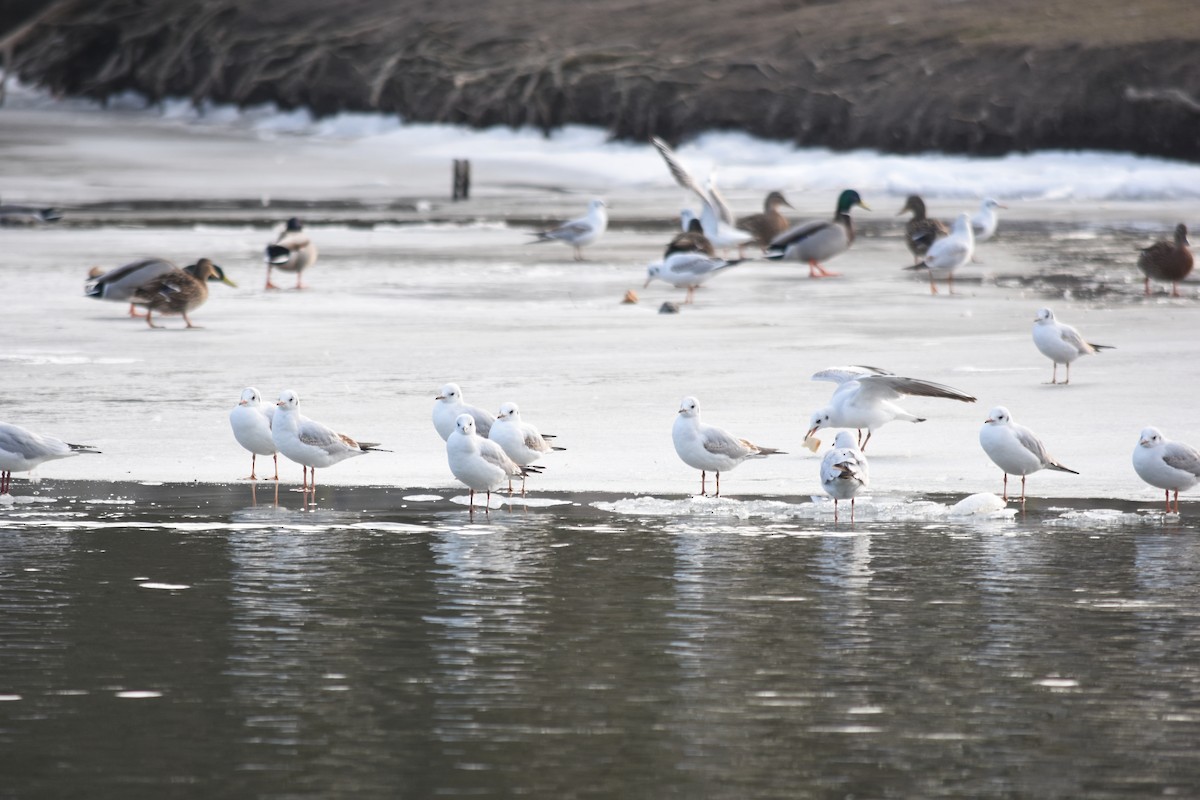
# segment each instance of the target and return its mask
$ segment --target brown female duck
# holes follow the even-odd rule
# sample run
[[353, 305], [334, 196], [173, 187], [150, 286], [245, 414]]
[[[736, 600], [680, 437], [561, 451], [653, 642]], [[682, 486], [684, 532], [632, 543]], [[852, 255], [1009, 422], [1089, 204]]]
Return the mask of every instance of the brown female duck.
[[1147, 248], [1141, 249], [1138, 261], [1138, 267], [1145, 275], [1145, 295], [1150, 296], [1150, 280], [1169, 281], [1172, 285], [1172, 297], [1179, 297], [1177, 283], [1189, 275], [1193, 267], [1193, 256], [1190, 250], [1186, 226], [1181, 223], [1176, 226], [1174, 233], [1174, 241], [1160, 240]]
[[914, 264], [920, 264], [934, 241], [941, 237], [947, 236], [949, 232], [948, 228], [941, 221], [927, 217], [925, 202], [918, 195], [909, 195], [905, 205], [896, 215], [912, 212], [912, 218], [906, 223], [905, 232], [905, 241], [914, 259]]
[[181, 314], [188, 328], [197, 327], [189, 320], [188, 313], [203, 304], [208, 298], [207, 281], [219, 281], [236, 288], [236, 284], [226, 277], [222, 269], [207, 258], [201, 258], [196, 264], [186, 270], [174, 269], [138, 287], [131, 299], [132, 304], [145, 306], [147, 310], [146, 319], [151, 328], [163, 327], [153, 323], [152, 316], [155, 311], [161, 314]]
[[772, 240], [790, 227], [790, 222], [778, 209], [783, 206], [793, 208], [780, 191], [771, 191], [764, 200], [763, 212], [738, 219], [736, 227], [749, 232], [753, 237], [752, 242], [765, 250]]

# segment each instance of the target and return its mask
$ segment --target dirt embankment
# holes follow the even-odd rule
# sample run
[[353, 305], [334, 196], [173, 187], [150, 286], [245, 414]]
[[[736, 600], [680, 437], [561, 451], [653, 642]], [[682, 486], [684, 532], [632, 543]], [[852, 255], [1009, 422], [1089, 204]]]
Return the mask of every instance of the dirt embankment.
[[0, 51], [13, 73], [57, 92], [101, 97], [132, 89], [153, 98], [181, 96], [224, 103], [305, 106], [322, 115], [345, 110], [391, 111], [413, 121], [535, 126], [547, 130], [572, 122], [604, 126], [616, 137], [680, 139], [709, 129], [735, 129], [810, 146], [992, 154], [1041, 148], [1101, 148], [1200, 160], [1200, 19], [1191, 0], [995, 0], [989, 3], [948, 0], [742, 0], [738, 2], [615, 0], [569, 4], [550, 0], [340, 0], [261, 0], [253, 5], [234, 0], [0, 0]]

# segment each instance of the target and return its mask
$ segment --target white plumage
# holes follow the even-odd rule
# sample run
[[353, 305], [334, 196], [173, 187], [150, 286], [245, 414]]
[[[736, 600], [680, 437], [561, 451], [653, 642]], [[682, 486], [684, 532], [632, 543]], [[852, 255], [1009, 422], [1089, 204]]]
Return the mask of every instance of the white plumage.
[[1167, 513], [1172, 511], [1170, 494], [1173, 490], [1175, 494], [1174, 512], [1179, 512], [1178, 491], [1190, 489], [1200, 480], [1200, 452], [1188, 445], [1167, 440], [1155, 427], [1147, 427], [1141, 431], [1138, 444], [1134, 449], [1132, 458], [1134, 469], [1142, 480], [1165, 491]]
[[[542, 435], [536, 427], [522, 419], [517, 403], [507, 402], [501, 406], [487, 438], [499, 445], [514, 462], [521, 466], [527, 466], [538, 460], [545, 454], [552, 451], [561, 451], [566, 448], [552, 446], [545, 440], [556, 438], [551, 434]], [[525, 476], [522, 475], [522, 495], [525, 495]], [[509, 486], [511, 493], [511, 480]]]
[[470, 507], [473, 511], [473, 498], [476, 491], [487, 492], [487, 502], [490, 507], [490, 492], [499, 488], [505, 481], [515, 477], [523, 477], [528, 473], [536, 473], [541, 469], [533, 466], [522, 466], [513, 461], [498, 443], [481, 437], [477, 434], [474, 420], [470, 414], [463, 413], [458, 416], [455, 423], [455, 431], [447, 438], [446, 447], [448, 463], [452, 474], [470, 489]]
[[301, 414], [298, 409], [299, 403], [298, 395], [293, 390], [286, 390], [280, 395], [272, 422], [272, 436], [275, 447], [281, 453], [304, 468], [305, 488], [309, 487], [307, 470], [311, 470], [311, 490], [315, 492], [315, 469], [329, 467], [349, 458], [363, 455], [370, 451], [379, 449], [377, 443], [359, 442]]
[[854, 437], [847, 431], [840, 431], [835, 438], [833, 447], [823, 458], [820, 469], [822, 487], [835, 503], [835, 523], [838, 519], [838, 501], [850, 499], [851, 503], [851, 521], [854, 521], [854, 504], [856, 495], [869, 485], [869, 467], [865, 456], [855, 445]]
[[747, 440], [734, 436], [724, 429], [701, 423], [699, 401], [691, 396], [683, 398], [673, 426], [672, 437], [677, 454], [684, 463], [702, 471], [701, 495], [705, 495], [707, 470], [716, 473], [716, 496], [720, 496], [720, 473], [734, 468], [748, 458], [765, 456], [773, 454], [784, 454], [779, 450], [758, 446]]
[[263, 404], [258, 389], [248, 386], [242, 393], [239, 402], [231, 411], [229, 417], [232, 430], [236, 441], [245, 449], [252, 453], [252, 469], [248, 480], [257, 480], [256, 471], [256, 455], [269, 455], [273, 457], [275, 465], [275, 473], [274, 480], [278, 480], [277, 449], [272, 435], [271, 422], [277, 407]]
[[981, 202], [980, 208], [971, 218], [971, 225], [975, 243], [987, 241], [994, 236], [998, 226], [998, 216], [995, 211], [996, 208], [1008, 208], [992, 198], [987, 198]]
[[592, 199], [589, 204], [587, 213], [582, 217], [564, 223], [554, 228], [535, 233], [535, 242], [550, 241], [559, 241], [569, 245], [573, 248], [576, 260], [583, 260], [582, 248], [595, 242], [607, 230], [608, 220], [605, 201], [598, 199]]
[[475, 422], [476, 430], [481, 437], [487, 438], [495, 418], [490, 412], [464, 402], [461, 388], [456, 383], [447, 383], [441, 387], [433, 405], [432, 417], [435, 428], [444, 441], [455, 431], [457, 417], [464, 413], [470, 414]]
[[1048, 308], [1042, 308], [1037, 313], [1033, 330], [1033, 340], [1039, 351], [1053, 362], [1054, 366], [1051, 384], [1057, 384], [1057, 367], [1060, 362], [1066, 365], [1066, 377], [1063, 384], [1070, 383], [1070, 364], [1081, 356], [1092, 354], [1104, 349], [1111, 349], [1110, 346], [1092, 344], [1086, 341], [1074, 327], [1057, 321], [1053, 311]]
[[948, 280], [948, 292], [953, 294], [953, 279], [955, 271], [971, 261], [974, 254], [975, 240], [968, 213], [964, 212], [958, 215], [953, 224], [949, 235], [938, 239], [931, 245], [920, 263], [913, 268], [925, 268], [929, 270], [931, 294], [938, 294], [935, 282], [935, 276], [945, 275]]
[[1025, 501], [1025, 479], [1028, 474], [1044, 469], [1048, 469], [1076, 474], [1077, 472], [1064, 466], [1051, 456], [1042, 442], [1031, 430], [1014, 422], [1006, 407], [997, 406], [991, 410], [980, 431], [979, 438], [982, 447], [988, 456], [1004, 473], [1004, 487], [1003, 498], [1007, 501], [1007, 478], [1009, 474], [1020, 475], [1022, 480], [1021, 502]]
[[72, 444], [48, 435], [39, 434], [13, 424], [0, 423], [0, 495], [8, 494], [11, 486], [11, 473], [29, 471], [43, 462], [76, 456], [87, 453], [99, 453], [93, 446]]

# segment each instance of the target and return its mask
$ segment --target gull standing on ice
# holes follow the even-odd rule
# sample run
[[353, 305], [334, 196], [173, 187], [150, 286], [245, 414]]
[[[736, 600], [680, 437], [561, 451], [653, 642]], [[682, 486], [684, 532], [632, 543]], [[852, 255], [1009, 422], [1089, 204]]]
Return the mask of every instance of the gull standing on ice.
[[[840, 384], [834, 391], [829, 405], [812, 414], [806, 439], [822, 428], [829, 427], [858, 429], [861, 449], [865, 449], [875, 429], [895, 419], [918, 423], [926, 420], [907, 412], [893, 402], [903, 395], [943, 398], [975, 403], [976, 398], [948, 386], [928, 381], [900, 376], [875, 367], [849, 366], [829, 368], [814, 374], [812, 380], [831, 381]], [[861, 439], [862, 428], [869, 430], [866, 439]]]
[[979, 434], [980, 443], [986, 454], [1004, 472], [1003, 499], [1007, 501], [1007, 479], [1009, 474], [1021, 475], [1021, 503], [1025, 502], [1025, 483], [1027, 475], [1042, 469], [1048, 469], [1076, 474], [1080, 473], [1064, 466], [1051, 456], [1042, 442], [1031, 430], [1012, 421], [1009, 411], [1004, 407], [997, 406], [991, 410]]
[[847, 499], [851, 500], [851, 522], [854, 522], [855, 496], [869, 484], [869, 468], [865, 456], [855, 445], [854, 438], [849, 431], [840, 431], [835, 438], [833, 447], [823, 459], [820, 470], [823, 490], [834, 500], [835, 506], [834, 522], [838, 521], [838, 501]]
[[88, 445], [72, 444], [50, 436], [35, 433], [17, 425], [0, 423], [0, 496], [9, 494], [11, 486], [11, 473], [29, 471], [45, 461], [60, 459], [88, 453], [100, 453], [97, 449]]
[[855, 236], [850, 211], [855, 205], [870, 211], [856, 190], [845, 190], [839, 195], [833, 219], [813, 221], [795, 226], [775, 237], [768, 246], [768, 258], [807, 262], [810, 269], [810, 278], [832, 277], [840, 274], [828, 271], [819, 263], [846, 252], [854, 242]]
[[705, 495], [707, 470], [716, 474], [716, 497], [720, 497], [720, 473], [732, 469], [748, 458], [763, 457], [774, 454], [787, 454], [780, 450], [758, 446], [746, 440], [734, 436], [722, 428], [705, 424], [700, 421], [700, 409], [698, 400], [691, 396], [683, 398], [673, 426], [672, 434], [674, 446], [679, 457], [689, 466], [702, 471], [701, 496]]
[[1179, 297], [1177, 282], [1184, 280], [1192, 270], [1194, 262], [1193, 255], [1190, 250], [1186, 226], [1181, 223], [1176, 226], [1173, 241], [1161, 240], [1139, 251], [1138, 267], [1145, 274], [1145, 296], [1151, 295], [1150, 280], [1169, 281], [1172, 285], [1171, 297]]
[[260, 393], [255, 387], [247, 387], [241, 394], [240, 400], [231, 411], [229, 417], [235, 439], [244, 448], [252, 453], [252, 464], [251, 475], [246, 480], [258, 480], [256, 473], [256, 458], [259, 454], [272, 456], [275, 464], [275, 473], [274, 480], [278, 481], [277, 449], [274, 442], [271, 426], [276, 407], [262, 404]]
[[[303, 415], [298, 411], [299, 401], [298, 395], [292, 390], [286, 390], [280, 395], [272, 422], [272, 439], [277, 450], [291, 460], [303, 466], [303, 490], [315, 492], [315, 468], [327, 468], [348, 458], [363, 455], [370, 451], [379, 451], [378, 443], [359, 442]], [[311, 485], [308, 477], [311, 469]]]
[[456, 419], [460, 414], [467, 413], [475, 420], [475, 429], [481, 437], [487, 438], [495, 419], [489, 412], [464, 402], [461, 390], [454, 382], [443, 385], [435, 399], [432, 414], [433, 423], [439, 435], [446, 441], [456, 431]]
[[654, 137], [650, 140], [662, 157], [678, 185], [694, 193], [701, 202], [702, 206], [699, 218], [703, 232], [715, 249], [742, 248], [753, 240], [753, 234], [735, 227], [737, 221], [732, 211], [716, 187], [715, 175], [710, 175], [702, 189], [698, 182], [683, 166], [669, 146], [659, 138]]
[[974, 236], [968, 214], [963, 211], [955, 220], [948, 236], [938, 239], [931, 245], [922, 260], [916, 265], [905, 269], [928, 269], [931, 293], [938, 294], [935, 282], [935, 274], [945, 274], [948, 278], [948, 292], [953, 295], [953, 277], [956, 270], [971, 261], [974, 253]]
[[[501, 447], [510, 459], [520, 466], [525, 467], [538, 460], [544, 454], [553, 451], [565, 451], [563, 447], [552, 446], [545, 440], [557, 438], [553, 435], [540, 433], [536, 427], [523, 421], [517, 403], [507, 402], [501, 406], [487, 438]], [[521, 495], [525, 497], [525, 475], [522, 475]], [[509, 493], [512, 493], [511, 478], [509, 484]]]
[[1054, 363], [1054, 369], [1051, 384], [1057, 384], [1057, 367], [1060, 362], [1066, 364], [1066, 377], [1063, 384], [1069, 384], [1071, 363], [1081, 356], [1092, 354], [1105, 349], [1115, 349], [1111, 346], [1094, 344], [1086, 341], [1073, 326], [1057, 322], [1052, 309], [1042, 308], [1037, 313], [1033, 330], [1033, 340], [1039, 351]]
[[447, 439], [446, 446], [449, 468], [456, 478], [470, 489], [469, 504], [472, 513], [474, 493], [478, 491], [486, 491], [487, 506], [490, 510], [490, 492], [498, 489], [505, 480], [520, 477], [524, 480], [527, 474], [538, 474], [543, 468], [532, 465], [522, 466], [513, 461], [498, 442], [483, 438], [477, 434], [474, 419], [470, 414], [462, 413], [455, 419], [455, 430]]
[[994, 209], [1001, 208], [1005, 209], [1008, 207], [991, 198], [987, 198], [981, 202], [980, 208], [971, 218], [971, 226], [976, 243], [984, 242], [993, 237], [997, 229], [999, 219]]
[[537, 237], [533, 243], [548, 241], [560, 241], [573, 247], [575, 261], [583, 261], [582, 248], [595, 242], [607, 229], [608, 221], [605, 202], [600, 199], [592, 199], [589, 204], [587, 213], [583, 217], [564, 223], [556, 228], [533, 233]]
[[267, 245], [265, 255], [267, 266], [266, 289], [279, 289], [271, 280], [271, 273], [273, 268], [296, 273], [296, 290], [303, 289], [302, 276], [305, 269], [315, 264], [318, 254], [316, 246], [298, 218], [294, 217], [288, 220], [284, 229], [273, 243]]
[[1167, 440], [1155, 427], [1147, 427], [1141, 431], [1138, 444], [1134, 449], [1132, 458], [1134, 469], [1142, 480], [1165, 491], [1166, 511], [1172, 513], [1170, 492], [1175, 491], [1175, 513], [1179, 512], [1178, 493], [1195, 485], [1200, 479], [1200, 452], [1188, 445]]
[[649, 265], [647, 269], [647, 279], [643, 288], [648, 287], [653, 280], [658, 279], [679, 288], [687, 288], [684, 304], [692, 304], [695, 289], [716, 275], [742, 262], [728, 261], [694, 252], [677, 252], [667, 257], [662, 261]]

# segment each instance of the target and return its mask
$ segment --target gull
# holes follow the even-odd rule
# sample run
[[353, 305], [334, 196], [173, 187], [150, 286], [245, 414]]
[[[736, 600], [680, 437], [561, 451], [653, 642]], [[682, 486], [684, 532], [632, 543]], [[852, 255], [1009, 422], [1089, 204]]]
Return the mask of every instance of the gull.
[[1042, 442], [1031, 430], [1012, 421], [1009, 411], [1005, 407], [999, 406], [991, 410], [979, 434], [980, 443], [986, 454], [1004, 472], [1003, 499], [1007, 500], [1007, 479], [1009, 474], [1021, 475], [1021, 503], [1025, 502], [1025, 481], [1027, 475], [1042, 469], [1049, 469], [1076, 474], [1080, 474], [1064, 466], [1051, 456]]
[[932, 244], [938, 239], [947, 235], [950, 231], [940, 220], [929, 218], [924, 201], [920, 196], [914, 194], [907, 197], [904, 207], [896, 215], [912, 212], [912, 217], [907, 222], [905, 228], [905, 242], [914, 259], [914, 264], [920, 264]]
[[475, 491], [486, 491], [487, 503], [490, 509], [490, 492], [499, 488], [503, 482], [519, 476], [524, 480], [527, 474], [538, 474], [542, 468], [534, 465], [520, 465], [511, 459], [497, 442], [482, 438], [477, 434], [474, 419], [469, 413], [462, 413], [455, 419], [455, 430], [446, 440], [447, 457], [450, 469], [456, 478], [470, 489], [469, 504], [472, 512]]
[[955, 220], [948, 235], [933, 242], [920, 262], [905, 269], [928, 269], [932, 294], [938, 293], [935, 283], [935, 273], [948, 275], [949, 294], [953, 294], [953, 275], [956, 270], [971, 261], [974, 253], [974, 239], [968, 213], [962, 211]]
[[[303, 466], [303, 490], [315, 492], [315, 468], [327, 468], [348, 458], [363, 455], [371, 451], [381, 451], [377, 443], [359, 442], [303, 415], [298, 411], [299, 401], [298, 395], [293, 390], [286, 390], [279, 396], [272, 422], [272, 439], [277, 450], [291, 460]], [[311, 469], [311, 486], [308, 480]]]
[[1172, 513], [1170, 492], [1175, 491], [1175, 513], [1179, 512], [1178, 491], [1189, 489], [1200, 480], [1200, 452], [1188, 445], [1167, 440], [1155, 427], [1146, 427], [1141, 431], [1138, 444], [1134, 449], [1132, 458], [1134, 469], [1142, 480], [1165, 491], [1166, 513]]
[[287, 222], [283, 230], [273, 242], [267, 245], [265, 255], [267, 265], [266, 290], [279, 289], [271, 280], [272, 268], [296, 273], [297, 280], [296, 285], [297, 290], [305, 288], [302, 283], [302, 272], [316, 262], [318, 254], [316, 246], [297, 217], [292, 217]]
[[273, 438], [271, 425], [276, 406], [263, 405], [259, 391], [253, 387], [247, 387], [242, 392], [238, 403], [231, 411], [229, 417], [234, 437], [241, 446], [252, 453], [252, 465], [251, 474], [245, 480], [258, 480], [255, 468], [257, 455], [272, 455], [275, 465], [275, 473], [274, 480], [278, 481], [277, 449]]
[[[899, 376], [879, 368], [863, 366], [832, 367], [815, 373], [811, 379], [838, 383], [828, 406], [813, 413], [806, 439], [823, 427], [858, 428], [860, 447], [864, 450], [875, 429], [895, 419], [918, 423], [926, 420], [907, 412], [892, 401], [903, 395], [952, 399], [964, 402], [975, 402], [976, 398], [951, 387], [924, 380]], [[866, 440], [861, 439], [861, 428], [868, 428]]]
[[846, 252], [854, 242], [855, 236], [850, 211], [855, 205], [870, 210], [856, 190], [843, 190], [839, 196], [832, 220], [820, 220], [807, 222], [793, 227], [775, 237], [768, 245], [768, 258], [807, 262], [810, 270], [810, 278], [831, 277], [839, 275], [826, 269], [819, 263]]
[[560, 241], [573, 247], [576, 261], [583, 261], [582, 248], [593, 243], [607, 230], [608, 220], [605, 201], [598, 199], [592, 199], [589, 204], [587, 213], [582, 217], [570, 221], [551, 229], [534, 233], [536, 238], [533, 243], [548, 241]]
[[742, 262], [736, 260], [728, 261], [695, 252], [678, 252], [668, 256], [661, 261], [649, 265], [647, 269], [647, 278], [644, 288], [657, 278], [678, 288], [687, 288], [684, 304], [692, 303], [695, 289], [716, 275]]
[[[522, 420], [519, 408], [515, 402], [505, 402], [501, 407], [487, 438], [501, 447], [509, 458], [519, 466], [526, 467], [539, 459], [544, 454], [553, 451], [564, 451], [565, 448], [550, 445], [546, 440], [557, 438], [549, 434], [541, 434], [535, 426]], [[522, 475], [521, 495], [525, 496], [525, 476]], [[511, 496], [513, 486], [509, 480], [509, 492]]]
[[662, 157], [678, 185], [694, 193], [702, 203], [699, 218], [703, 232], [715, 248], [742, 248], [753, 240], [753, 234], [737, 228], [734, 214], [717, 188], [715, 175], [711, 174], [702, 188], [698, 181], [687, 171], [671, 148], [659, 138], [654, 137], [650, 140]]
[[56, 222], [62, 219], [62, 213], [55, 208], [47, 207], [40, 207], [12, 204], [0, 204], [0, 225], [6, 226], [25, 225], [38, 225]]
[[1037, 313], [1033, 330], [1033, 341], [1040, 352], [1052, 360], [1054, 367], [1051, 384], [1057, 384], [1057, 367], [1060, 362], [1066, 364], [1066, 377], [1063, 384], [1069, 384], [1070, 364], [1080, 356], [1092, 354], [1105, 349], [1115, 349], [1111, 346], [1094, 344], [1086, 341], [1073, 326], [1057, 322], [1052, 309], [1042, 308]]
[[732, 469], [748, 458], [786, 453], [780, 450], [758, 446], [746, 440], [734, 436], [722, 428], [705, 424], [700, 421], [700, 409], [698, 399], [690, 396], [682, 399], [672, 430], [673, 443], [679, 457], [685, 464], [702, 471], [701, 497], [705, 495], [707, 470], [716, 474], [716, 497], [720, 496], [720, 473]]
[[482, 438], [487, 438], [495, 418], [489, 412], [464, 402], [459, 386], [453, 382], [443, 385], [435, 399], [432, 414], [433, 423], [439, 435], [446, 441], [455, 430], [457, 417], [464, 413], [470, 414], [475, 421], [476, 430]]
[[998, 225], [998, 216], [995, 212], [996, 207], [1006, 209], [1008, 207], [991, 198], [986, 198], [982, 202], [978, 211], [970, 218], [971, 226], [976, 243], [987, 241], [994, 236]]
[[36, 433], [14, 424], [0, 423], [0, 495], [8, 494], [11, 487], [11, 473], [27, 471], [46, 461], [70, 457], [88, 453], [100, 453], [97, 449], [89, 445], [72, 444], [50, 436]]
[[823, 490], [834, 500], [835, 506], [834, 522], [838, 521], [838, 501], [849, 499], [851, 503], [851, 523], [854, 519], [855, 496], [869, 484], [869, 469], [865, 455], [855, 446], [854, 437], [847, 431], [840, 431], [836, 437], [832, 448], [824, 457], [820, 469]]
[[1194, 259], [1189, 247], [1187, 226], [1181, 223], [1175, 227], [1173, 241], [1161, 240], [1139, 251], [1138, 266], [1145, 276], [1145, 296], [1151, 295], [1150, 283], [1151, 279], [1172, 282], [1172, 297], [1179, 297], [1178, 282], [1186, 278], [1193, 269]]

